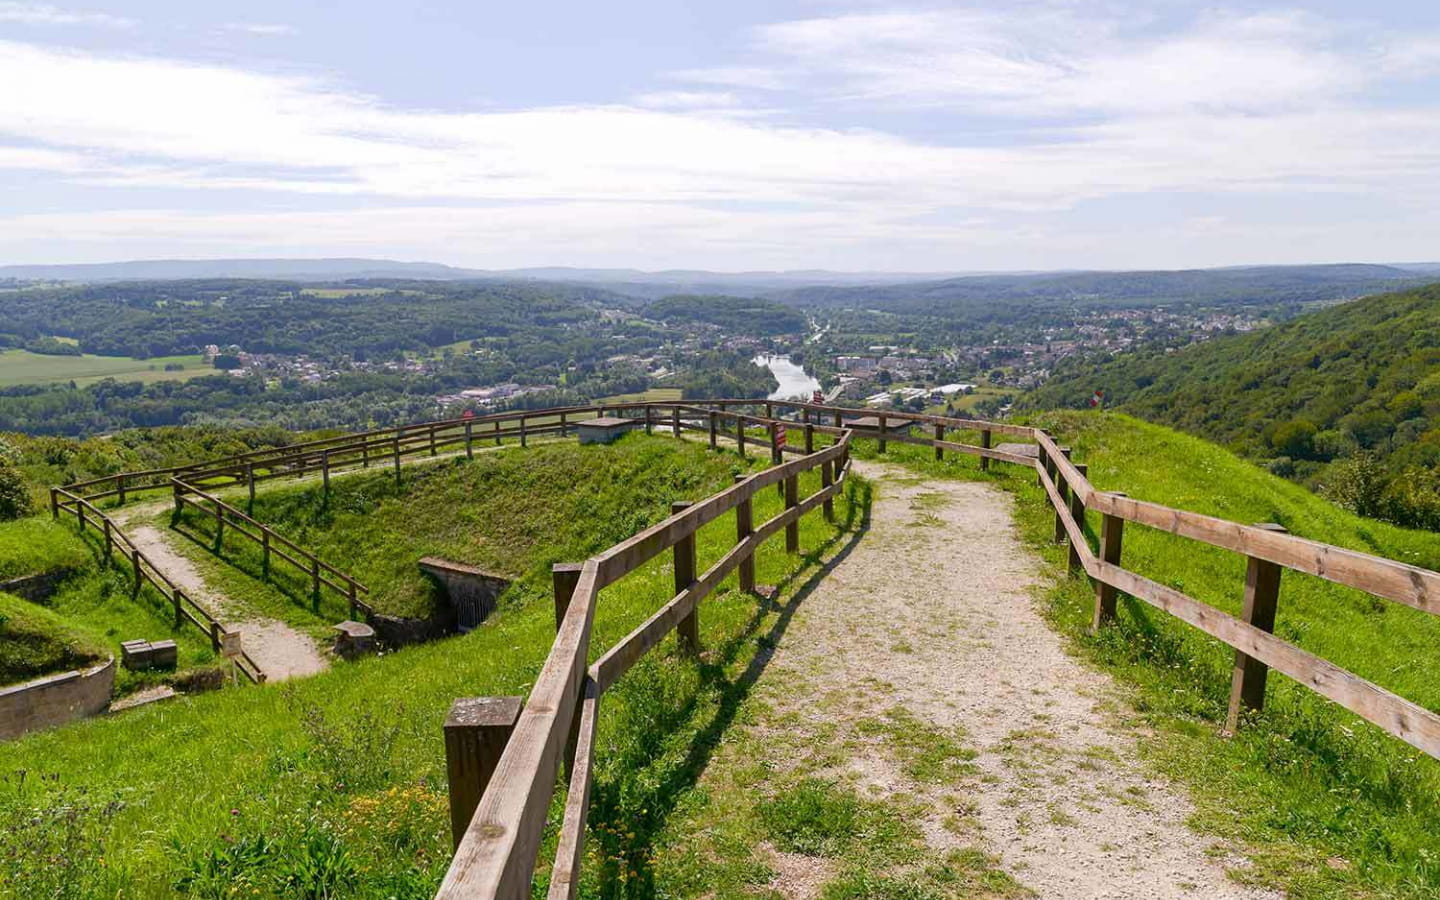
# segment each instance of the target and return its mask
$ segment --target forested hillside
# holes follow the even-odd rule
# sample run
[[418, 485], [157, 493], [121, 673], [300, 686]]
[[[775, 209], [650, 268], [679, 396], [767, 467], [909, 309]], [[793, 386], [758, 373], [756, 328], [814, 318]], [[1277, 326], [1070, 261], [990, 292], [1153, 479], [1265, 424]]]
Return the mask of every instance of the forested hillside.
[[1440, 528], [1440, 284], [1405, 292], [1376, 296], [1321, 311], [1254, 333], [1220, 338], [1177, 351], [1142, 351], [1106, 359], [1079, 359], [1062, 366], [1048, 383], [1026, 399], [1031, 408], [1086, 406], [1095, 390], [1104, 390], [1109, 405], [1219, 441], [1249, 456], [1267, 458], [1273, 472], [1296, 478], [1365, 514], [1430, 528]]
[[641, 310], [649, 318], [668, 323], [701, 323], [717, 326], [731, 333], [766, 336], [801, 333], [806, 329], [806, 317], [799, 312], [770, 300], [722, 295], [672, 295], [649, 304]]

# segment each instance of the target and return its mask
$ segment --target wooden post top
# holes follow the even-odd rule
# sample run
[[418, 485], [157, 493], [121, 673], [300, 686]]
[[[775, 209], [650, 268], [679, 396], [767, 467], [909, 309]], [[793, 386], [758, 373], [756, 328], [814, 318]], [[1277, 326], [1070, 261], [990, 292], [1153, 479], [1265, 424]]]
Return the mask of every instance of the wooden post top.
[[453, 702], [444, 724], [445, 729], [464, 729], [480, 727], [513, 726], [518, 719], [523, 707], [523, 698], [516, 696], [495, 697], [458, 698]]

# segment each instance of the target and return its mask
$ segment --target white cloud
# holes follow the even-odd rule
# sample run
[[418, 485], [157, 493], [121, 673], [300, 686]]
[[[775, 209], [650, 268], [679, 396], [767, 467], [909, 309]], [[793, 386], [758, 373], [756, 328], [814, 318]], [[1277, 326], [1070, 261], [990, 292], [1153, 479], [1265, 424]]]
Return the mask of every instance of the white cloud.
[[64, 26], [69, 25], [85, 25], [118, 28], [129, 28], [137, 24], [134, 20], [102, 13], [68, 11], [46, 4], [19, 2], [0, 2], [0, 22], [9, 22], [34, 25]]
[[243, 23], [237, 22], [222, 25], [220, 30], [248, 34], [259, 36], [287, 36], [297, 34], [297, 29], [290, 25], [278, 23]]
[[[1440, 200], [1440, 107], [1427, 102], [1366, 106], [1365, 93], [1379, 78], [1423, 78], [1435, 49], [1425, 38], [1346, 37], [1303, 15], [1213, 17], [1157, 35], [1068, 12], [1000, 14], [944, 12], [852, 15], [771, 25], [757, 35], [772, 64], [693, 72], [696, 83], [729, 87], [645, 92], [629, 103], [474, 113], [397, 107], [320, 78], [156, 58], [113, 56], [0, 40], [0, 84], [26, 84], [26, 91], [0, 91], [0, 169], [88, 189], [183, 189], [236, 195], [302, 207], [295, 212], [198, 215], [178, 208], [0, 217], [0, 256], [36, 253], [39, 246], [94, 246], [99, 259], [195, 246], [198, 252], [404, 252], [484, 265], [554, 262], [676, 264], [931, 268], [1100, 264], [1080, 258], [1006, 257], [1051, 245], [1059, 252], [1122, 252], [1066, 232], [1056, 222], [1085, 203], [1141, 195], [1354, 195], [1412, 225]], [[956, 109], [1015, 114], [1020, 129], [972, 143], [956, 137], [926, 141], [860, 128], [800, 127], [772, 105], [795, 92], [888, 110], [914, 105], [937, 117]], [[1265, 244], [1232, 218], [1186, 215], [1206, 240]], [[1360, 248], [1385, 230], [1342, 222], [1331, 226]], [[1164, 229], [1148, 229], [1132, 246], [1162, 252]], [[763, 88], [766, 116], [748, 101]]]
[[635, 103], [641, 107], [661, 109], [725, 109], [738, 107], [742, 104], [739, 96], [733, 92], [711, 91], [658, 91], [640, 94], [635, 99]]
[[[1024, 116], [1103, 112], [1146, 113], [1201, 109], [1255, 112], [1296, 106], [1347, 93], [1365, 80], [1363, 61], [1334, 50], [1329, 26], [1301, 15], [1212, 16], [1184, 30], [1159, 34], [1127, 28], [1122, 21], [1080, 17], [1069, 11], [1019, 8], [1002, 12], [980, 10], [853, 14], [780, 23], [758, 29], [758, 44], [775, 62], [758, 70], [773, 83], [803, 83], [839, 99], [930, 106], [963, 102], [993, 113]], [[688, 74], [727, 84], [723, 69]]]

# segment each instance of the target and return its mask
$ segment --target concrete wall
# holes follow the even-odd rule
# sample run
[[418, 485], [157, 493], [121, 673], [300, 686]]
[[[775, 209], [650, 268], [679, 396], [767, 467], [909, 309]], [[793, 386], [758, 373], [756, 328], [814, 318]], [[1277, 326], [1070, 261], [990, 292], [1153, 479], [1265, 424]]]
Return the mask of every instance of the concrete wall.
[[510, 580], [468, 565], [434, 557], [425, 557], [418, 562], [421, 570], [435, 579], [443, 586], [453, 613], [455, 628], [463, 632], [469, 631], [483, 622], [494, 609], [498, 596], [511, 584]]
[[0, 689], [0, 740], [10, 740], [30, 732], [53, 727], [101, 713], [108, 708], [114, 684], [116, 663], [113, 657], [105, 663], [90, 669], [67, 672]]
[[0, 582], [0, 592], [10, 593], [30, 602], [39, 603], [49, 598], [63, 581], [71, 575], [74, 570], [66, 568], [46, 573], [31, 575]]

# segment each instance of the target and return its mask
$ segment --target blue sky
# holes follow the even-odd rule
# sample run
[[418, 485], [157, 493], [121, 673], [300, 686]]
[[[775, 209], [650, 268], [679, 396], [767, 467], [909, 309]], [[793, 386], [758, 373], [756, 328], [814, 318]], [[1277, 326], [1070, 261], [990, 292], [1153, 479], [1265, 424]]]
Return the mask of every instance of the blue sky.
[[1201, 266], [1275, 262], [1432, 260], [1440, 257], [1440, 7], [1432, 2], [1267, 4], [1064, 0], [934, 4], [841, 2], [375, 3], [39, 3], [0, 0], [0, 264], [232, 256], [380, 256], [496, 268], [537, 265], [930, 271]]

